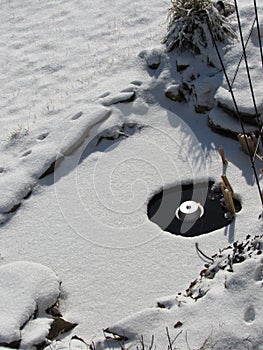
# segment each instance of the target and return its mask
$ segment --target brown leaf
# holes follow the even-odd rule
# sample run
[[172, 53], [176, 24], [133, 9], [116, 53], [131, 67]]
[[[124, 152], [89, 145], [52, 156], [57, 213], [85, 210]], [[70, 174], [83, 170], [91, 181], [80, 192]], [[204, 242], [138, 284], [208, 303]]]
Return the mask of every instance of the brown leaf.
[[178, 328], [182, 326], [184, 324], [180, 321], [176, 322], [176, 324], [174, 326], [174, 328]]

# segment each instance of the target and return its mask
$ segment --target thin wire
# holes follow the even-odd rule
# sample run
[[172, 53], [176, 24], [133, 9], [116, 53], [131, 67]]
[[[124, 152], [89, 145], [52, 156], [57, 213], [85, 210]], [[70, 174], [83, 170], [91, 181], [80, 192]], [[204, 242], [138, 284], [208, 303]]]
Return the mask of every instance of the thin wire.
[[254, 7], [256, 19], [257, 25], [258, 36], [260, 52], [261, 59], [262, 65], [262, 69], [263, 67], [263, 55], [262, 44], [260, 32], [260, 27], [258, 15], [257, 5], [256, 0], [254, 0]]
[[[232, 88], [237, 75], [238, 71], [240, 67], [240, 65], [243, 59], [244, 55], [243, 51], [242, 50], [242, 54], [241, 56], [235, 72], [234, 75], [234, 76], [231, 83], [231, 88]], [[254, 26], [256, 21], [256, 17], [255, 17], [249, 33], [245, 44], [245, 48], [247, 47], [249, 40], [253, 31]]]
[[242, 132], [243, 133], [246, 145], [249, 155], [251, 164], [254, 174], [260, 197], [261, 202], [263, 207], [263, 197], [258, 177], [253, 158], [251, 150], [248, 144], [248, 143], [244, 126], [243, 122], [241, 118], [240, 114], [235, 97], [233, 91], [231, 87], [230, 81], [228, 76], [222, 59], [215, 39], [209, 21], [208, 17], [206, 17], [207, 24], [210, 32], [211, 37], [217, 53], [224, 75], [228, 85], [229, 89], [234, 105], [235, 110], [241, 126]]
[[254, 163], [256, 156], [257, 158], [257, 152], [259, 147], [260, 141], [262, 141], [261, 133], [262, 133], [262, 129], [261, 127], [261, 132], [259, 136], [257, 142], [257, 143], [253, 157], [253, 161]]
[[240, 19], [237, 2], [235, 0], [235, 4], [238, 22], [238, 26], [239, 28], [242, 46], [243, 51], [237, 68], [233, 79], [231, 85], [231, 89], [233, 86], [233, 84], [240, 66], [243, 57], [245, 57], [245, 60], [248, 77], [250, 85], [251, 93], [255, 110], [259, 129], [259, 135], [256, 148], [253, 157], [253, 162], [254, 162], [257, 155], [258, 148], [261, 140], [263, 146], [263, 140], [262, 135], [263, 127], [260, 121], [257, 110], [253, 88], [249, 70], [248, 63], [246, 59], [246, 48], [254, 27], [256, 21], [257, 23], [258, 35], [260, 48], [262, 64], [263, 67], [263, 62], [262, 47], [260, 33], [258, 18], [258, 14], [257, 9], [256, 0], [254, 0], [255, 16], [255, 18], [253, 22], [247, 39], [245, 45], [244, 43], [242, 30], [241, 26]]
[[238, 7], [237, 0], [234, 0], [235, 4], [236, 12], [238, 23], [238, 25], [240, 36], [243, 52], [245, 64], [249, 83], [250, 90], [254, 108], [256, 116], [256, 118], [259, 129], [261, 128], [261, 124], [259, 119], [259, 115], [256, 103], [255, 96], [252, 83], [251, 77], [249, 69], [246, 51], [244, 43], [243, 35], [242, 31], [241, 24]]

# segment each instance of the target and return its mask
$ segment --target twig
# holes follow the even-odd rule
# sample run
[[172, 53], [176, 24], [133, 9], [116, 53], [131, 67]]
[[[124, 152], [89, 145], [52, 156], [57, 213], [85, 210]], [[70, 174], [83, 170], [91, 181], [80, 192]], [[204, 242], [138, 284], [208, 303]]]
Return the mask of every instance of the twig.
[[[173, 350], [173, 345], [178, 337], [182, 334], [183, 330], [182, 330], [177, 334], [173, 340], [174, 341], [172, 341], [170, 336], [168, 327], [166, 327], [166, 332], [169, 344], [168, 345], [168, 350]], [[152, 348], [148, 349], [151, 350], [151, 349]]]
[[213, 262], [214, 260], [206, 255], [206, 254], [202, 252], [198, 246], [198, 243], [195, 243], [196, 250], [201, 254], [199, 255], [201, 255], [207, 259], [208, 260]]
[[219, 151], [222, 161], [223, 164], [226, 165], [228, 164], [228, 160], [226, 159], [224, 150], [223, 146], [220, 146], [219, 149]]
[[199, 350], [203, 350], [208, 349], [208, 348], [212, 350], [216, 346], [216, 342], [212, 343], [214, 342], [211, 342], [212, 331], [211, 334], [207, 337], [202, 345]]
[[89, 346], [90, 350], [97, 350], [95, 348], [95, 344], [93, 340], [92, 342]]
[[188, 339], [187, 332], [186, 330], [186, 334], [185, 337], [187, 346], [189, 350], [192, 350], [189, 344]]
[[172, 344], [170, 336], [168, 327], [166, 327], [166, 332], [169, 344], [168, 346], [168, 350], [174, 350], [172, 348]]
[[152, 335], [151, 343], [149, 349], [150, 350], [152, 350], [154, 345], [154, 335]]
[[141, 336], [141, 340], [140, 341], [142, 346], [142, 350], [145, 350], [144, 343], [144, 339], [142, 334]]
[[183, 330], [181, 330], [176, 336], [173, 341], [172, 344], [173, 344], [178, 337], [182, 334]]
[[233, 194], [234, 192], [232, 187], [226, 175], [222, 175], [221, 177], [224, 184], [227, 189]]

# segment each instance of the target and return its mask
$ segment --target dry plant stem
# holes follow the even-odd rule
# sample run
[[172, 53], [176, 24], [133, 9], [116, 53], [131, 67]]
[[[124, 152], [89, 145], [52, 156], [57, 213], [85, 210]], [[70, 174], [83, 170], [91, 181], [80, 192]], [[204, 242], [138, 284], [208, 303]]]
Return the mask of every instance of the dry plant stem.
[[[217, 11], [211, 0], [172, 0], [172, 6], [169, 10], [168, 15], [168, 22], [167, 35], [164, 41], [166, 43], [168, 51], [172, 50], [175, 46], [181, 49], [188, 49], [196, 53], [200, 53], [205, 50], [209, 50], [213, 46], [206, 21], [208, 21], [213, 29], [213, 34], [216, 41], [227, 42], [237, 38], [236, 34], [227, 18], [226, 18]], [[225, 5], [229, 8], [231, 7], [231, 3], [229, 1], [225, 1]]]
[[227, 188], [223, 182], [220, 182], [220, 184], [221, 190], [223, 194], [226, 207], [227, 211], [232, 215], [234, 215], [236, 211], [235, 212], [235, 207], [234, 205], [232, 192]]
[[238, 133], [238, 139], [241, 145], [243, 151], [247, 154], [249, 154], [249, 150], [254, 156], [257, 153], [258, 149], [258, 141], [255, 135], [253, 133], [251, 136], [240, 133], [239, 135]]
[[183, 331], [182, 330], [177, 334], [173, 340], [171, 340], [171, 339], [168, 327], [166, 327], [166, 332], [168, 340], [168, 348], [166, 349], [171, 350], [173, 350], [173, 345], [178, 337], [180, 336]]
[[172, 350], [172, 344], [170, 336], [168, 327], [166, 327], [166, 332], [168, 340], [168, 345], [169, 343], [168, 347], [168, 350]]
[[222, 175], [221, 177], [224, 184], [227, 189], [233, 194], [234, 192], [232, 187], [226, 175]]
[[152, 335], [151, 344], [149, 350], [152, 350], [154, 345], [154, 335]]
[[228, 164], [228, 160], [226, 159], [224, 150], [223, 146], [220, 146], [219, 149], [219, 151], [223, 164], [226, 165]]
[[186, 330], [185, 338], [188, 350], [192, 350], [189, 344], [188, 339], [188, 335]]
[[143, 335], [142, 334], [141, 339], [142, 350], [145, 350], [144, 341]]
[[206, 350], [210, 349], [210, 350], [214, 349], [214, 348], [216, 344], [216, 342], [212, 343], [211, 342], [211, 333], [205, 340], [203, 344], [200, 348], [199, 350], [204, 350], [208, 349]]

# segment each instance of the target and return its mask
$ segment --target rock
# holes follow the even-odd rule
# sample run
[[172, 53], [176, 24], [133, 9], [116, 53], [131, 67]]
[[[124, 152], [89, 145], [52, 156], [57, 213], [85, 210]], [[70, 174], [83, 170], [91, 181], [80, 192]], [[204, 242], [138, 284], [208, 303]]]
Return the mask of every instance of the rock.
[[[1, 311], [0, 326], [0, 344], [6, 344], [17, 343], [23, 340], [23, 336], [26, 326], [31, 322], [36, 322], [46, 318], [46, 314], [45, 310], [55, 304], [59, 298], [60, 290], [60, 281], [54, 272], [47, 267], [36, 263], [23, 261], [6, 264], [0, 267], [0, 307]], [[49, 326], [47, 322], [45, 325], [37, 328], [37, 332], [35, 332], [34, 338], [41, 338], [48, 330]], [[20, 331], [23, 327], [23, 332]]]
[[39, 179], [41, 179], [53, 173], [54, 173], [56, 164], [56, 161], [53, 161], [49, 167], [39, 176]]
[[181, 57], [179, 56], [176, 61], [177, 72], [180, 72], [186, 70], [190, 65], [185, 58], [186, 57]]
[[162, 53], [161, 49], [155, 48], [154, 49], [150, 49], [144, 50], [139, 54], [139, 57], [144, 58], [149, 68], [153, 69], [157, 69], [159, 66], [161, 62]]
[[176, 64], [177, 68], [177, 72], [180, 72], [186, 70], [189, 66], [190, 65], [184, 64], [177, 64], [179, 63]]
[[113, 141], [121, 137], [121, 136], [125, 137], [129, 137], [128, 136], [125, 132], [124, 134], [124, 125], [120, 126], [121, 125], [118, 125], [106, 130], [99, 135], [98, 135], [97, 139], [98, 138], [96, 145], [97, 146], [99, 145], [102, 140], [108, 140]]
[[[234, 91], [239, 114], [243, 121], [253, 125], [257, 125], [255, 110], [252, 101], [250, 92], [246, 86], [242, 89], [238, 90], [238, 94]], [[231, 94], [228, 90], [223, 87], [219, 87], [215, 94], [215, 98], [219, 105], [225, 110], [234, 115], [236, 115], [236, 111], [234, 103]], [[263, 109], [263, 100], [259, 99], [257, 104], [257, 108], [260, 114]]]
[[181, 102], [184, 100], [184, 96], [180, 89], [180, 85], [178, 84], [173, 84], [175, 85], [171, 85], [166, 89], [165, 96], [170, 99], [174, 101]]
[[203, 114], [212, 109], [211, 108], [211, 107], [203, 105], [195, 105], [195, 112], [198, 113]]
[[17, 203], [19, 204], [16, 204], [11, 208], [7, 211], [4, 212], [4, 214], [8, 214], [16, 212], [19, 208], [21, 204], [21, 202]]
[[159, 298], [156, 300], [157, 304], [157, 307], [162, 308], [171, 309], [176, 303], [176, 298], [173, 294], [172, 296], [167, 296]]
[[195, 109], [197, 113], [203, 113], [212, 109], [215, 105], [214, 96], [217, 86], [217, 78], [213, 77], [209, 77], [205, 76], [206, 77], [200, 77], [193, 81], [191, 85], [195, 100], [194, 101]]
[[139, 80], [133, 80], [133, 82], [132, 80], [130, 84], [137, 86], [141, 86], [142, 84], [143, 83]]
[[105, 106], [110, 106], [114, 104], [123, 103], [133, 102], [135, 100], [136, 96], [135, 91], [125, 91], [127, 92], [122, 92], [114, 96], [109, 96], [105, 98], [102, 100], [102, 104]]
[[[230, 114], [227, 113], [219, 107], [214, 107], [209, 113], [208, 122], [210, 127], [215, 131], [234, 138], [237, 139], [237, 136], [242, 130], [241, 126], [238, 120]], [[251, 132], [252, 133], [256, 131], [256, 127], [250, 125], [246, 125], [245, 127], [247, 132]]]
[[5, 349], [7, 348], [11, 349], [9, 348], [14, 349], [19, 349], [20, 343], [20, 339], [19, 341], [15, 341], [10, 343], [0, 343], [0, 349]]
[[77, 326], [77, 323], [75, 323], [69, 322], [60, 317], [58, 317], [54, 319], [54, 320], [49, 331], [47, 338], [52, 340], [56, 338], [59, 334], [68, 332]]

